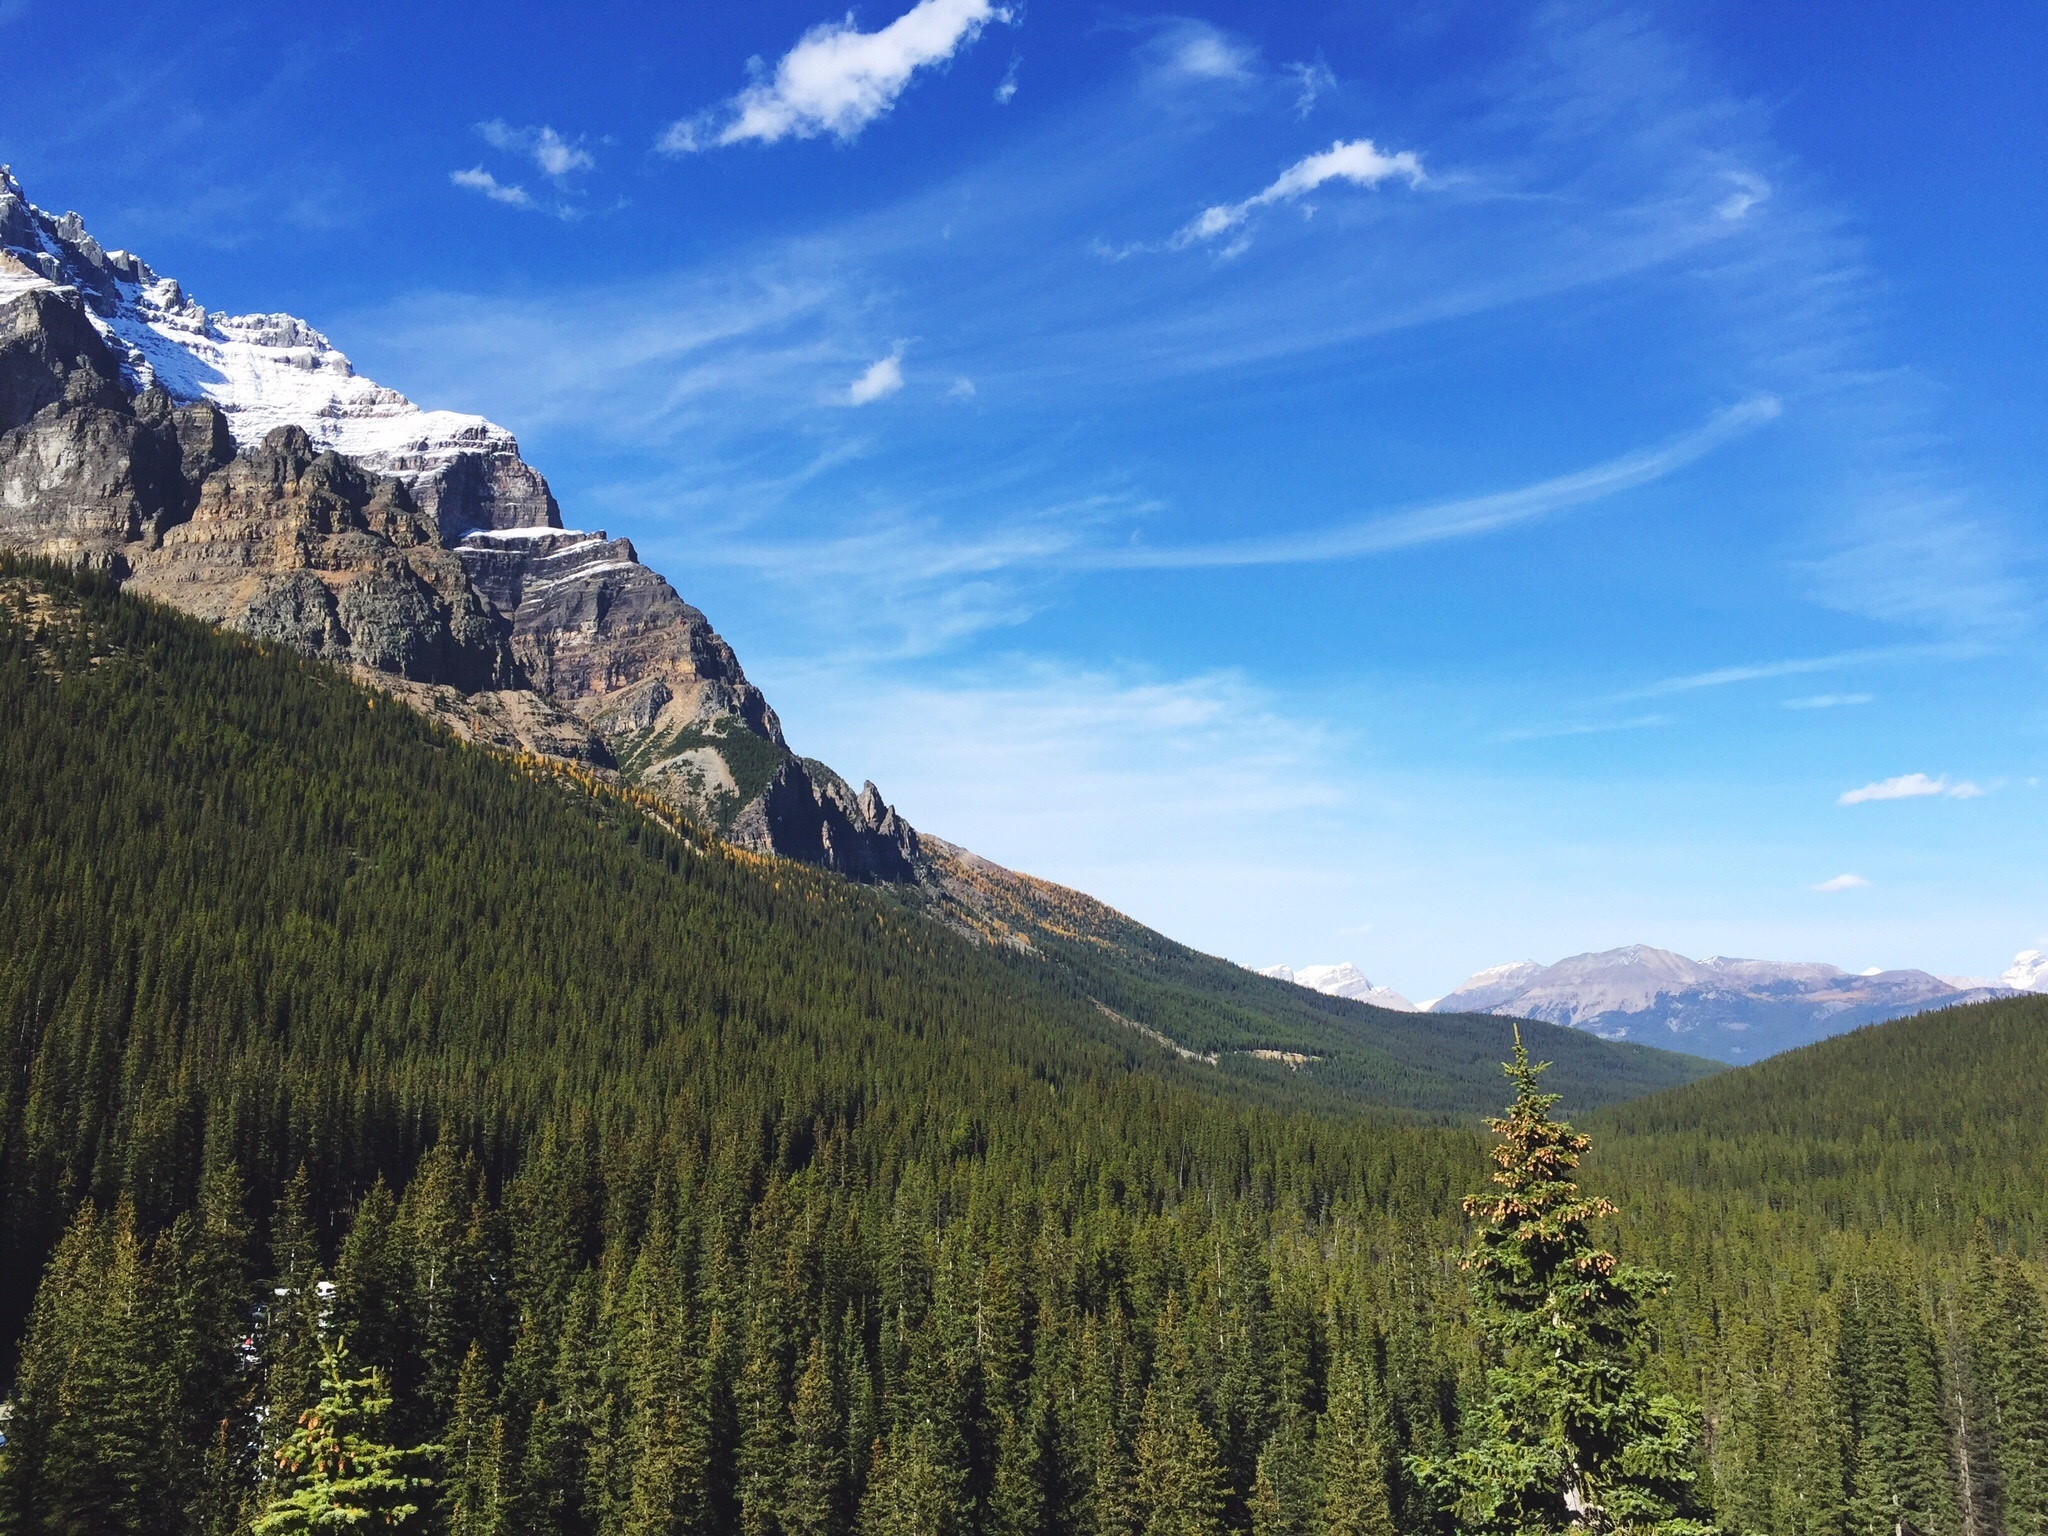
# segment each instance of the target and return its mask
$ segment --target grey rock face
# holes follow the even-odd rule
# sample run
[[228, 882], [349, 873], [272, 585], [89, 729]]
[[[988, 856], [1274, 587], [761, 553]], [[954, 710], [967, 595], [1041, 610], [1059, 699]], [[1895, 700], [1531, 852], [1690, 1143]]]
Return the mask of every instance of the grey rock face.
[[914, 880], [920, 867], [916, 835], [869, 785], [863, 801], [827, 768], [792, 756], [773, 710], [701, 612], [682, 600], [666, 580], [640, 563], [630, 541], [559, 529], [475, 530], [456, 546], [472, 583], [512, 625], [512, 647], [524, 674], [540, 692], [586, 721], [630, 780], [664, 797], [742, 846], [831, 868], [856, 880]]
[[133, 556], [133, 589], [223, 625], [292, 643], [327, 659], [466, 690], [508, 687], [517, 675], [505, 626], [469, 585], [458, 558], [439, 543], [438, 531], [395, 480], [372, 475], [333, 452], [316, 452], [302, 430], [286, 427], [206, 478], [190, 518], [166, 531], [156, 548]]
[[545, 479], [499, 441], [477, 431], [474, 446], [449, 454], [447, 444], [385, 452], [378, 457], [376, 468], [406, 481], [423, 511], [435, 519], [445, 541], [453, 543], [472, 531], [520, 528], [560, 528], [560, 509]]
[[119, 409], [127, 404], [127, 392], [121, 388], [119, 364], [77, 304], [48, 289], [31, 289], [0, 305], [0, 432], [21, 426], [43, 408], [61, 401]]

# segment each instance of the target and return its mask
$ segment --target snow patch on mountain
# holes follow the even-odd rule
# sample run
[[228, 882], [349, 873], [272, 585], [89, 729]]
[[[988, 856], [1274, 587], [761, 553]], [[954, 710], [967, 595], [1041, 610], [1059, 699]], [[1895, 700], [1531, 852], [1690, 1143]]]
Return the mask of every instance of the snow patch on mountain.
[[1314, 965], [1296, 969], [1280, 965], [1260, 969], [1259, 974], [1305, 987], [1326, 994], [1363, 1002], [1395, 1011], [1416, 1012], [1424, 1011], [1394, 989], [1376, 986], [1352, 963], [1340, 963], [1331, 965]]
[[2037, 949], [2021, 951], [2000, 978], [2000, 984], [2015, 991], [2048, 992], [2048, 953]]
[[559, 514], [543, 479], [521, 461], [514, 434], [476, 414], [423, 409], [403, 395], [356, 374], [349, 359], [306, 322], [282, 313], [233, 315], [207, 309], [133, 253], [101, 248], [75, 212], [54, 216], [28, 203], [8, 169], [0, 166], [0, 301], [37, 287], [75, 290], [92, 322], [119, 354], [131, 388], [160, 387], [180, 404], [205, 399], [221, 409], [238, 446], [250, 448], [279, 426], [300, 426], [318, 448], [336, 451], [404, 481], [451, 536], [471, 527], [560, 526]]

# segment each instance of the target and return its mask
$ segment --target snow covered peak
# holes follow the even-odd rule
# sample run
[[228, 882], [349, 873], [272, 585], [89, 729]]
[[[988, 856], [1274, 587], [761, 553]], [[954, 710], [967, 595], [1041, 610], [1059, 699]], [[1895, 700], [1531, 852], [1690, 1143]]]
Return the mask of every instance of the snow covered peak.
[[1394, 1011], [1421, 1012], [1416, 1005], [1393, 989], [1375, 986], [1354, 964], [1340, 963], [1332, 965], [1314, 965], [1296, 969], [1281, 965], [1260, 969], [1259, 974], [1292, 983], [1329, 995], [1351, 999]]
[[13, 176], [0, 168], [0, 303], [32, 287], [74, 292], [96, 327], [121, 356], [128, 384], [138, 391], [156, 384], [180, 402], [208, 400], [221, 410], [237, 443], [247, 448], [279, 426], [298, 425], [319, 446], [359, 459], [371, 469], [404, 479], [451, 537], [477, 527], [560, 526], [559, 513], [543, 479], [521, 461], [514, 435], [479, 415], [423, 409], [403, 395], [358, 375], [347, 357], [315, 328], [288, 314], [230, 315], [209, 310], [130, 252], [103, 250], [74, 212], [55, 217], [27, 203]]
[[2012, 964], [2000, 977], [2000, 985], [2019, 991], [2048, 992], [2048, 954], [2038, 949], [2028, 949], [2017, 954]]

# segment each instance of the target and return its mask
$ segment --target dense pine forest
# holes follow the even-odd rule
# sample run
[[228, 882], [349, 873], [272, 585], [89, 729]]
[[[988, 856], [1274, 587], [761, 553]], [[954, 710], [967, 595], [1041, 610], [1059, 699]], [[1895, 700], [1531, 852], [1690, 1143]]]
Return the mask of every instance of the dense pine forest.
[[[2048, 999], [1991, 1004], [1865, 1030], [1762, 1065], [1618, 1105], [1584, 1038], [1533, 1026], [1527, 1038], [1591, 1133], [1592, 1152], [1550, 1121], [1532, 1067], [1493, 1082], [1497, 1135], [1406, 1055], [1335, 1087], [1280, 1068], [1219, 1072], [1185, 1064], [1106, 1015], [1073, 971], [972, 942], [828, 875], [740, 856], [609, 787], [465, 748], [329, 670], [121, 597], [87, 574], [0, 569], [0, 983], [10, 1058], [0, 1113], [0, 1325], [8, 1345], [0, 1532], [314, 1531], [350, 1501], [388, 1529], [458, 1533], [1179, 1536], [1558, 1530], [1593, 1506], [1589, 1527], [1847, 1536], [2048, 1536], [2048, 1310], [2042, 1288]], [[1579, 1493], [1507, 1497], [1532, 1402], [1630, 1453], [1587, 1451]]]

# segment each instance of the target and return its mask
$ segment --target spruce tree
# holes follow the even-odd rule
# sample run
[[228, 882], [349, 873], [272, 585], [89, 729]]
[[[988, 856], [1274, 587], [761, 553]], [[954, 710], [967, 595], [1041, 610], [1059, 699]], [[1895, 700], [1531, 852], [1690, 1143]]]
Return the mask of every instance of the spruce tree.
[[1487, 1374], [1488, 1395], [1473, 1440], [1452, 1457], [1413, 1459], [1410, 1469], [1448, 1507], [1460, 1530], [1482, 1536], [1536, 1536], [1556, 1532], [1654, 1532], [1661, 1536], [1704, 1536], [1712, 1528], [1693, 1517], [1694, 1475], [1689, 1465], [1698, 1414], [1671, 1396], [1653, 1394], [1642, 1379], [1643, 1303], [1671, 1285], [1670, 1277], [1623, 1265], [1595, 1245], [1589, 1225], [1615, 1211], [1610, 1201], [1582, 1194], [1571, 1176], [1591, 1143], [1549, 1113], [1560, 1095], [1541, 1092], [1540, 1077], [1549, 1063], [1532, 1063], [1516, 1029], [1514, 1059], [1505, 1069], [1516, 1094], [1506, 1113], [1487, 1122], [1495, 1134], [1493, 1192], [1466, 1197], [1465, 1210], [1481, 1224], [1465, 1259], [1479, 1323], [1497, 1360]]
[[1268, 1440], [1258, 1459], [1250, 1503], [1251, 1536], [1309, 1536], [1315, 1507], [1314, 1465], [1308, 1440], [1297, 1417], [1290, 1414]]
[[839, 1421], [823, 1341], [814, 1337], [796, 1390], [786, 1471], [784, 1476], [782, 1529], [790, 1536], [831, 1536], [837, 1531], [842, 1479]]
[[1159, 1357], [1141, 1414], [1136, 1444], [1135, 1496], [1142, 1536], [1221, 1536], [1229, 1491], [1215, 1440], [1198, 1414], [1191, 1358], [1176, 1297], [1170, 1293], [1159, 1324]]
[[1981, 1382], [1989, 1399], [1989, 1437], [2001, 1487], [2003, 1520], [2007, 1536], [2048, 1536], [2048, 1313], [2037, 1285], [2018, 1261], [2003, 1256], [1990, 1262], [1982, 1299], [1974, 1317]]
[[276, 1454], [284, 1485], [252, 1524], [256, 1536], [292, 1536], [360, 1525], [390, 1529], [412, 1526], [433, 1489], [419, 1466], [436, 1447], [400, 1449], [379, 1438], [393, 1402], [379, 1372], [373, 1369], [354, 1375], [344, 1341], [324, 1346], [320, 1401], [300, 1415], [296, 1428]]
[[1394, 1536], [1385, 1477], [1385, 1452], [1377, 1436], [1365, 1393], [1363, 1370], [1355, 1357], [1346, 1356], [1332, 1373], [1328, 1407], [1319, 1424], [1315, 1448], [1316, 1518], [1313, 1527], [1318, 1536]]
[[454, 1412], [444, 1441], [443, 1512], [449, 1536], [496, 1536], [500, 1528], [502, 1488], [503, 1421], [493, 1411], [486, 1363], [480, 1346], [472, 1345], [464, 1361], [457, 1385]]

